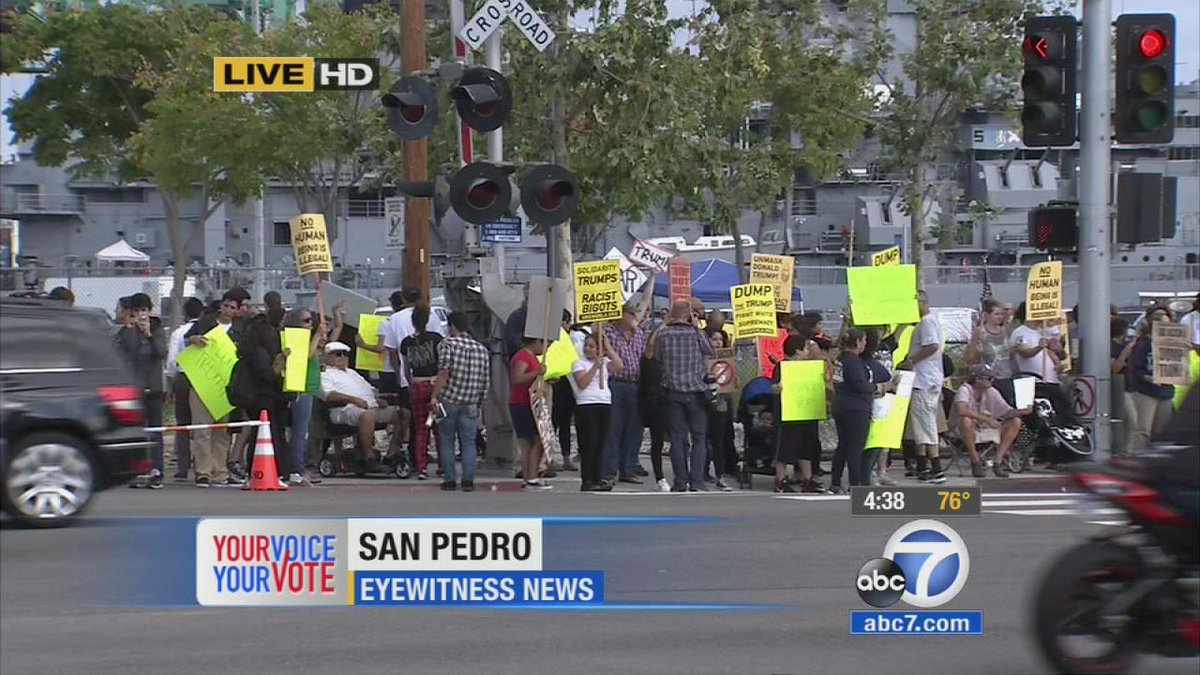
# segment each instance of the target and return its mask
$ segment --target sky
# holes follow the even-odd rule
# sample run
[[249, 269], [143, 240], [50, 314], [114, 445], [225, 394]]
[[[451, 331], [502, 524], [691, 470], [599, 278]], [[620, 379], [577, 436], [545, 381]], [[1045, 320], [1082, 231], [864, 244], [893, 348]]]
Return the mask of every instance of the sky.
[[[1177, 40], [1176, 51], [1176, 81], [1180, 84], [1189, 82], [1200, 77], [1200, 0], [1111, 0], [1113, 17], [1126, 13], [1170, 13], [1175, 15]], [[7, 75], [0, 77], [0, 100], [3, 104], [0, 108], [6, 107], [9, 98], [22, 96], [32, 81], [32, 75]], [[0, 161], [11, 161], [15, 149], [10, 142], [12, 135], [6, 116], [0, 115]], [[704, 0], [667, 0], [671, 16], [687, 16], [705, 6]], [[297, 10], [303, 10], [303, 0], [297, 3]], [[1079, 14], [1079, 2], [1076, 2], [1076, 14]]]

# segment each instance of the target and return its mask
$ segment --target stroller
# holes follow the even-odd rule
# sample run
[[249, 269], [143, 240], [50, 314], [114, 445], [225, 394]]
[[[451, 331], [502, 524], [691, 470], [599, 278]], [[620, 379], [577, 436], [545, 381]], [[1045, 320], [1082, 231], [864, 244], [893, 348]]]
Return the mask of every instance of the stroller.
[[[1073, 408], [1061, 386], [1043, 382], [1039, 378], [1035, 385], [1034, 412], [1024, 419], [1024, 426], [1007, 459], [1008, 469], [1016, 474], [1030, 468], [1034, 457], [1047, 464], [1052, 470], [1073, 462], [1090, 460], [1094, 451], [1089, 431], [1075, 416]], [[1016, 377], [1037, 376], [1027, 373], [1019, 373]]]
[[774, 452], [777, 428], [775, 419], [776, 399], [770, 380], [764, 377], [758, 377], [751, 380], [742, 390], [737, 411], [737, 418], [743, 429], [743, 474], [755, 473], [763, 475], [774, 475]]

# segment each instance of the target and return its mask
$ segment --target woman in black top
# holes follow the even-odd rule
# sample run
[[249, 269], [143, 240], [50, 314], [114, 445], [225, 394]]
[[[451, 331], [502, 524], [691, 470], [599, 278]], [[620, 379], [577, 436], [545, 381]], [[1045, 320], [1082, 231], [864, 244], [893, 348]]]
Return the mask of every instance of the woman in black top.
[[840, 342], [841, 352], [838, 358], [841, 366], [842, 378], [835, 385], [833, 415], [838, 435], [838, 445], [834, 456], [830, 493], [843, 494], [841, 483], [843, 466], [848, 469], [850, 486], [859, 484], [864, 449], [870, 425], [875, 387], [870, 368], [861, 356], [866, 344], [866, 337], [862, 329], [850, 328], [843, 332]]
[[[264, 409], [269, 416], [273, 447], [277, 468], [282, 483], [292, 472], [290, 456], [286, 442], [287, 401], [282, 391], [282, 374], [285, 364], [286, 356], [281, 348], [280, 335], [270, 323], [266, 316], [259, 314], [250, 320], [238, 342], [239, 366], [245, 372], [235, 384], [239, 386], [238, 394], [246, 412], [251, 419], [256, 419]], [[259, 427], [252, 427], [255, 437], [247, 446], [246, 466], [253, 469], [253, 458]]]

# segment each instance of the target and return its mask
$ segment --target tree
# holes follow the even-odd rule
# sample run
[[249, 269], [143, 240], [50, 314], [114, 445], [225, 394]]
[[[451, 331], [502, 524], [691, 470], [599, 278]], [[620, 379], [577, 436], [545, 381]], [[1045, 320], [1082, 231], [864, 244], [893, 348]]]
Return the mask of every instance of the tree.
[[[1019, 99], [1016, 89], [1021, 68], [1020, 41], [1022, 19], [1042, 10], [1038, 0], [909, 0], [916, 17], [916, 35], [910, 50], [900, 53], [894, 33], [886, 24], [886, 0], [862, 0], [865, 11], [864, 36], [860, 45], [875, 63], [877, 79], [887, 92], [879, 102], [879, 113], [875, 127], [882, 145], [881, 168], [900, 175], [904, 208], [911, 218], [911, 257], [917, 265], [925, 264], [926, 222], [939, 185], [930, 181], [929, 167], [945, 154], [963, 112], [976, 107], [986, 110], [1012, 110]], [[900, 70], [890, 77], [884, 67], [892, 59]]]
[[[819, 177], [841, 166], [844, 152], [861, 140], [870, 106], [866, 91], [868, 68], [862, 62], [844, 57], [835, 47], [848, 38], [843, 29], [820, 22], [819, 5], [814, 1], [716, 0], [693, 24], [703, 95], [700, 133], [690, 139], [678, 179], [680, 193], [688, 196], [684, 209], [706, 221], [712, 231], [733, 233], [738, 268], [746, 274], [739, 221], [744, 209], [758, 212], [763, 222], [771, 203], [791, 185], [796, 171], [803, 167]], [[754, 131], [748, 122], [756, 105], [765, 116], [763, 129]], [[798, 148], [792, 148], [791, 133], [795, 132], [801, 140]]]
[[337, 238], [340, 213], [338, 206], [344, 189], [379, 183], [396, 174], [399, 165], [398, 144], [393, 139], [385, 123], [380, 102], [381, 93], [391, 86], [394, 59], [386, 55], [398, 53], [398, 19], [386, 4], [372, 6], [348, 15], [335, 3], [310, 3], [302, 19], [265, 32], [263, 38], [265, 53], [281, 56], [364, 58], [382, 57], [380, 91], [284, 93], [259, 95], [256, 101], [269, 121], [272, 151], [269, 162], [274, 176], [293, 184], [301, 211], [324, 213], [331, 241]]
[[[252, 107], [241, 97], [212, 93], [211, 56], [254, 52], [254, 34], [245, 26], [204, 7], [169, 7], [153, 12], [125, 5], [108, 5], [84, 11], [53, 13], [44, 22], [20, 21], [14, 34], [5, 39], [0, 63], [8, 73], [28, 62], [43, 61], [46, 69], [21, 99], [13, 100], [6, 111], [18, 138], [32, 140], [34, 158], [40, 165], [69, 167], [73, 175], [97, 177], [123, 183], [149, 179], [159, 186], [168, 218], [168, 231], [174, 258], [173, 322], [178, 320], [189, 246], [199, 227], [226, 199], [242, 200], [262, 183], [256, 159], [262, 156], [264, 135]], [[201, 194], [201, 215], [185, 229], [179, 205], [198, 189]]]

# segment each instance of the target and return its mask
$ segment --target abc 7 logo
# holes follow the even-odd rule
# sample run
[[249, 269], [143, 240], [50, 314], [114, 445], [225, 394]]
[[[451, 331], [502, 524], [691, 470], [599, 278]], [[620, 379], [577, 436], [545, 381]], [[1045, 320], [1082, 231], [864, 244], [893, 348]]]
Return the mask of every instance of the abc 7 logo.
[[884, 549], [884, 557], [871, 559], [862, 566], [856, 578], [855, 586], [862, 600], [875, 607], [889, 607], [902, 600], [912, 606], [923, 608], [937, 607], [951, 601], [964, 588], [969, 572], [969, 557], [965, 544], [956, 531], [940, 522], [932, 520], [921, 520], [906, 524], [894, 532]]

